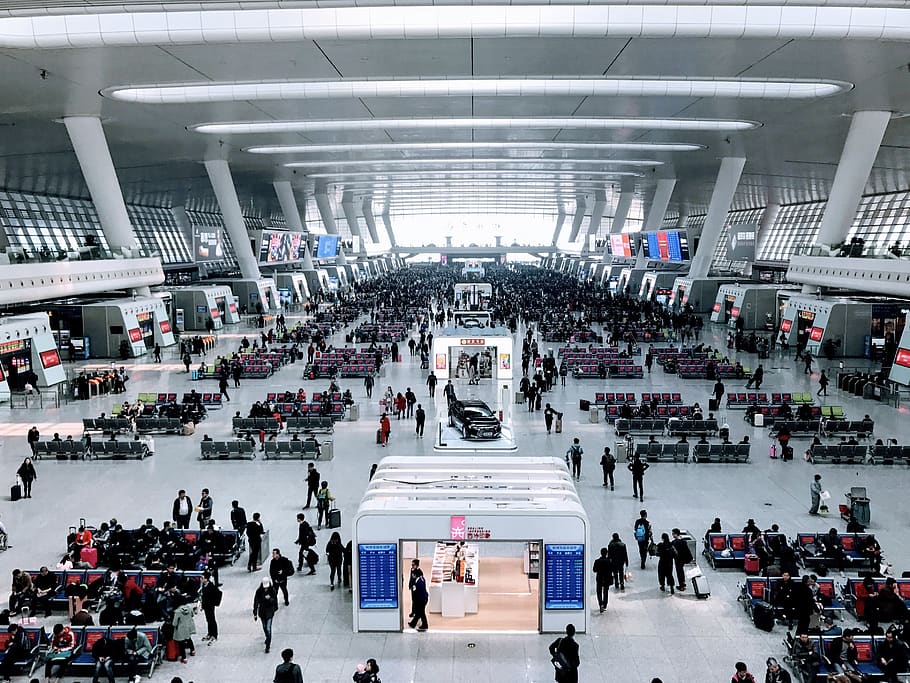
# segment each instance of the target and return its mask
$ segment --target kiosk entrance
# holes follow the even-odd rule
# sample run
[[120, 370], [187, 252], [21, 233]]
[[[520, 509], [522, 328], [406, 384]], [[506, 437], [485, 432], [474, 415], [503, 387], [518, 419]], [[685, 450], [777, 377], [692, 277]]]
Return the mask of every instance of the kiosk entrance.
[[512, 380], [512, 363], [513, 341], [509, 331], [504, 328], [448, 328], [433, 338], [432, 360], [434, 371], [440, 381], [451, 379], [469, 379], [472, 365], [477, 367], [477, 379]]

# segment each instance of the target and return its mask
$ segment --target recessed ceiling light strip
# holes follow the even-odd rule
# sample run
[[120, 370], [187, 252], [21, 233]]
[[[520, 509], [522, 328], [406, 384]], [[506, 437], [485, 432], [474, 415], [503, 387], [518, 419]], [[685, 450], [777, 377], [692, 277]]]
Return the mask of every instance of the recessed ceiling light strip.
[[751, 98], [756, 99], [812, 99], [834, 95], [852, 89], [852, 84], [841, 81], [793, 79], [735, 79], [638, 77], [634, 78], [575, 78], [540, 77], [535, 78], [469, 79], [407, 79], [222, 82], [118, 86], [105, 89], [101, 95], [122, 101], [150, 104], [174, 104], [247, 101], [279, 101], [288, 100], [429, 97], [470, 97], [491, 96], [609, 97], [618, 96]]
[[682, 4], [506, 6], [475, 5], [296, 8], [188, 9], [183, 5], [147, 12], [109, 11], [94, 13], [69, 14], [50, 8], [47, 15], [0, 17], [0, 48], [48, 49], [154, 45], [196, 45], [344, 40], [471, 38], [728, 38], [910, 41], [910, 12], [901, 7], [882, 9], [874, 7], [790, 6], [783, 0], [776, 5], [758, 6], [747, 4], [719, 6]]
[[[592, 165], [602, 169], [611, 166], [628, 166], [645, 168], [663, 165], [664, 161], [650, 160], [634, 160], [603, 158], [568, 158], [476, 157], [472, 158], [363, 159], [351, 160], [330, 160], [289, 162], [282, 165], [288, 168], [310, 168], [376, 166], [389, 167], [438, 165], [446, 169], [451, 166], [463, 166], [467, 165], [483, 168], [489, 168], [493, 166], [500, 168], [504, 166], [520, 168], [536, 165], [551, 167], [555, 165], [570, 166], [573, 171], [577, 165]], [[618, 175], [622, 172], [612, 172]]]
[[436, 118], [395, 118], [320, 120], [260, 121], [206, 123], [189, 126], [190, 130], [198, 133], [218, 135], [268, 134], [273, 133], [305, 133], [339, 131], [348, 132], [390, 130], [508, 129], [616, 129], [725, 132], [750, 130], [761, 126], [758, 122], [742, 120], [668, 118], [613, 117], [440, 117]]
[[276, 155], [281, 154], [336, 154], [352, 152], [396, 152], [446, 150], [466, 151], [482, 149], [505, 150], [567, 150], [572, 149], [592, 151], [639, 151], [662, 152], [685, 152], [705, 149], [704, 145], [689, 143], [657, 143], [645, 142], [623, 143], [547, 142], [535, 142], [516, 141], [512, 142], [441, 142], [419, 143], [364, 143], [313, 145], [266, 145], [246, 147], [243, 151], [254, 154]]

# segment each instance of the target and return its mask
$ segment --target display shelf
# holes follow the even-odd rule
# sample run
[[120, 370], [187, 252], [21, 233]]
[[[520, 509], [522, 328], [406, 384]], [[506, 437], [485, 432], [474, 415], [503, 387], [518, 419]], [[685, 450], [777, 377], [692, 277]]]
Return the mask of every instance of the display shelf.
[[[468, 613], [476, 613], [478, 609], [477, 584], [479, 571], [479, 550], [476, 544], [458, 544], [441, 542], [436, 544], [430, 573], [429, 600], [428, 610], [432, 613], [441, 613], [446, 617], [461, 617]], [[455, 553], [460, 548], [462, 556], [457, 558]]]
[[524, 573], [531, 579], [540, 579], [540, 543], [537, 541], [530, 541], [523, 554], [523, 565]]

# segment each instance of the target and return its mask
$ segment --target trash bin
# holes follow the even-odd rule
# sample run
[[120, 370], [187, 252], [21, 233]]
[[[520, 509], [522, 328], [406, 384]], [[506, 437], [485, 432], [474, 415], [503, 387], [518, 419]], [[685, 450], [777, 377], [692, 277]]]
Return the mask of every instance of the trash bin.
[[599, 406], [591, 405], [589, 411], [589, 419], [590, 423], [595, 424], [599, 422], [600, 414]]
[[320, 443], [319, 448], [320, 453], [319, 456], [319, 460], [332, 460], [334, 455], [333, 450], [333, 440], [327, 440]]
[[353, 404], [348, 407], [347, 411], [347, 419], [350, 421], [355, 421], [359, 420], [359, 404]]

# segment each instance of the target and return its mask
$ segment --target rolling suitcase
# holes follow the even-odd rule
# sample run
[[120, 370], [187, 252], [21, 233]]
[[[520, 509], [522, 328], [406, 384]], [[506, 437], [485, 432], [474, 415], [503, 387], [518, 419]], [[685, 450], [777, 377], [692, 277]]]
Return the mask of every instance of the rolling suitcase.
[[270, 560], [272, 551], [270, 543], [269, 531], [266, 529], [261, 538], [261, 545], [259, 551], [258, 565], [264, 566], [268, 560]]
[[709, 398], [708, 407], [709, 411], [715, 412], [719, 411], [719, 401], [715, 398]]
[[563, 428], [562, 417], [558, 416], [555, 421], [555, 431], [557, 434], [562, 433]]
[[11, 486], [11, 501], [19, 501], [22, 497], [22, 487], [18, 482]]
[[756, 601], [753, 605], [752, 609], [753, 623], [760, 630], [771, 632], [773, 629], [775, 620], [774, 617], [774, 608], [768, 603], [764, 601]]
[[753, 417], [753, 427], [764, 427], [764, 414], [760, 413], [756, 413]]
[[760, 571], [760, 566], [759, 557], [754, 554], [745, 554], [744, 567], [746, 575], [758, 575]]
[[98, 552], [96, 548], [90, 547], [82, 548], [80, 557], [81, 561], [89, 565], [93, 569], [97, 567], [98, 559]]
[[382, 443], [382, 432], [380, 428], [376, 433], [376, 444], [379, 445]]
[[341, 525], [341, 513], [340, 509], [334, 508], [328, 512], [327, 527], [331, 529], [339, 528]]
[[707, 578], [696, 564], [695, 566], [685, 571], [686, 578], [692, 585], [695, 596], [699, 599], [707, 599], [710, 595], [710, 588]]

